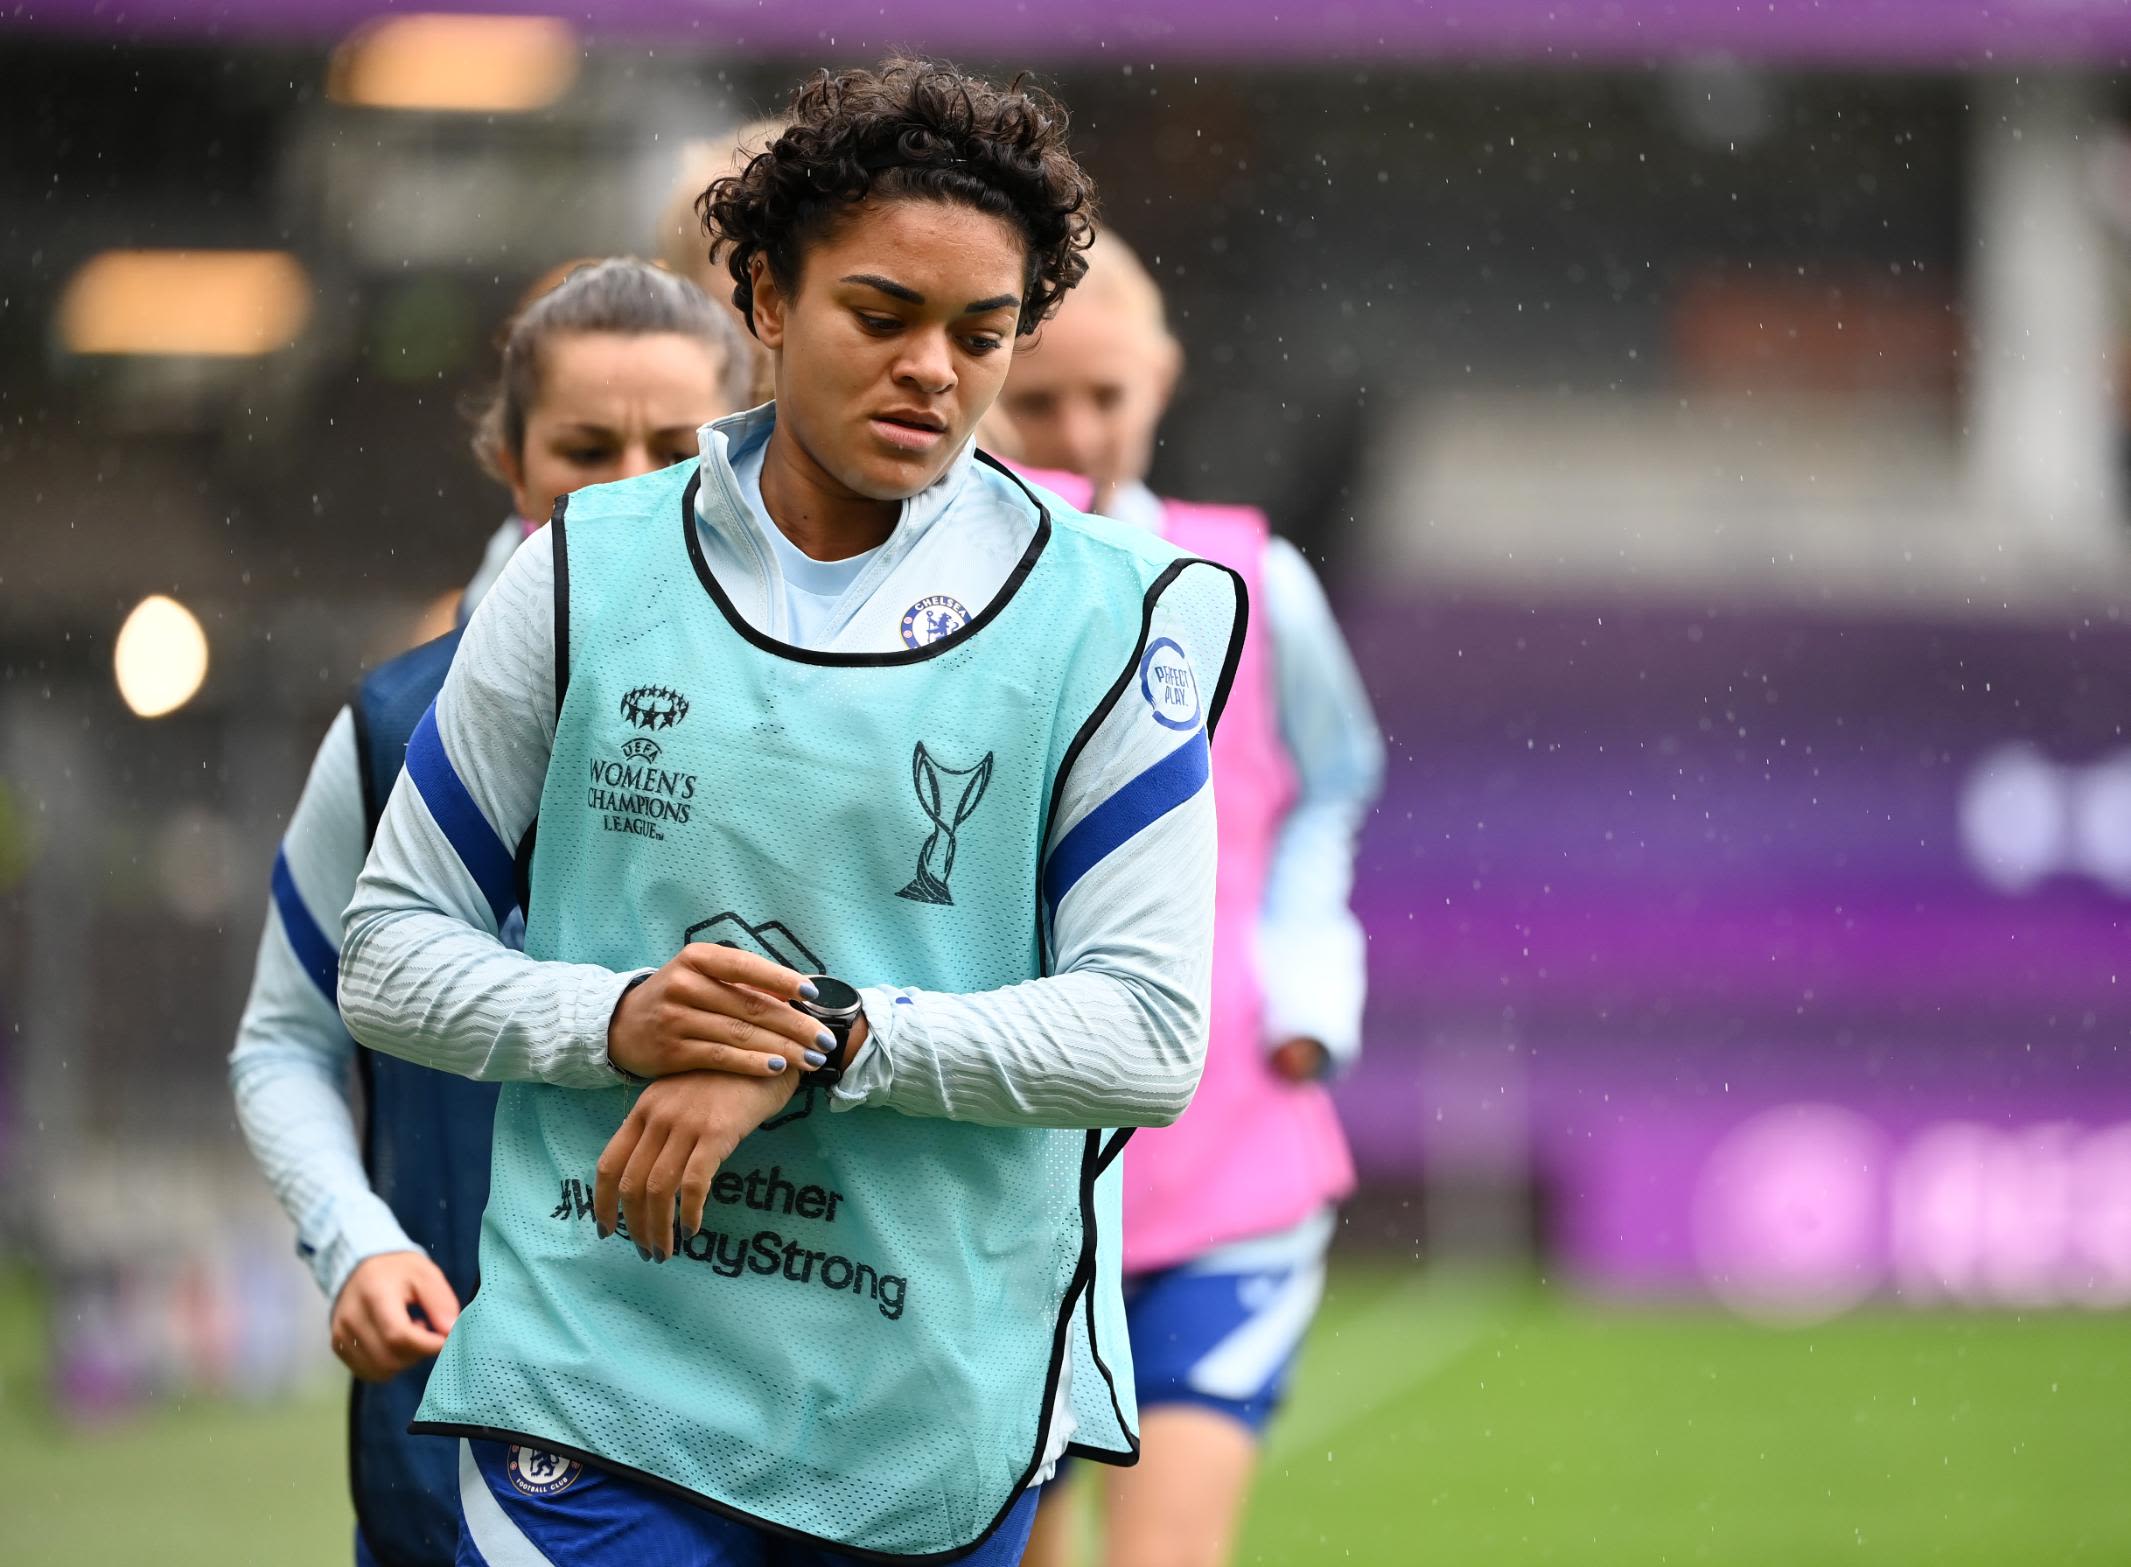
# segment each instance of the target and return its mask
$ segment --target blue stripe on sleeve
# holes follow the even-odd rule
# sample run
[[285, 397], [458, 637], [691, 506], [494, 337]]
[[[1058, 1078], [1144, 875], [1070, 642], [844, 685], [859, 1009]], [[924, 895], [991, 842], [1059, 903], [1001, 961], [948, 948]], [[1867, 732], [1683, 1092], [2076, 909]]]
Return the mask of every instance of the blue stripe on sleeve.
[[1084, 817], [1060, 842], [1045, 868], [1043, 883], [1045, 901], [1053, 917], [1064, 896], [1082, 877], [1128, 840], [1194, 796], [1207, 782], [1209, 774], [1208, 746], [1203, 728]]
[[277, 852], [271, 878], [271, 894], [286, 937], [299, 962], [329, 1003], [337, 1007], [338, 954], [304, 903], [296, 886], [284, 850]]
[[487, 901], [499, 928], [516, 902], [514, 857], [486, 820], [450, 762], [438, 729], [434, 700], [416, 727], [407, 747], [405, 768], [446, 838]]

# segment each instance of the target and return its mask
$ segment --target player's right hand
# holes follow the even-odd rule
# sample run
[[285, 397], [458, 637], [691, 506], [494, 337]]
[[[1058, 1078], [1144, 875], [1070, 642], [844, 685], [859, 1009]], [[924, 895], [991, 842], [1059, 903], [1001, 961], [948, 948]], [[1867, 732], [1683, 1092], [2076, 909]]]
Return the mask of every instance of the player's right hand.
[[650, 976], [623, 993], [608, 1028], [608, 1058], [623, 1071], [648, 1079], [689, 1071], [712, 1070], [761, 1077], [777, 1076], [790, 1063], [809, 1069], [822, 1064], [834, 1043], [818, 1022], [788, 1005], [807, 983], [804, 976], [756, 954], [723, 945], [692, 943]]
[[[424, 1252], [410, 1251], [379, 1254], [359, 1263], [342, 1288], [329, 1317], [333, 1351], [361, 1381], [382, 1381], [439, 1352], [461, 1306], [446, 1276]], [[419, 1308], [425, 1321], [414, 1316], [409, 1308]]]
[[621, 1219], [639, 1250], [662, 1262], [673, 1254], [677, 1203], [681, 1236], [699, 1231], [714, 1176], [742, 1139], [784, 1108], [799, 1088], [801, 1074], [795, 1070], [773, 1079], [739, 1078], [732, 1074], [705, 1072], [671, 1075], [647, 1086], [600, 1156], [595, 1169], [595, 1217], [602, 1239], [614, 1234]]

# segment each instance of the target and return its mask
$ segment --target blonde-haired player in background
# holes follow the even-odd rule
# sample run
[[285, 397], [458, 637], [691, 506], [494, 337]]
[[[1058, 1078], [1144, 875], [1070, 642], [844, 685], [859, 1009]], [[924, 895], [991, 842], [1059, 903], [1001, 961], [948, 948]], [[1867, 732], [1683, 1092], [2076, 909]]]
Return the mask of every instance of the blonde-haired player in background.
[[[1141, 1463], [1106, 1474], [1107, 1567], [1215, 1567], [1229, 1558], [1261, 1435], [1320, 1296], [1335, 1204], [1352, 1185], [1347, 1151], [1322, 1080], [1357, 1053], [1364, 987], [1363, 936], [1348, 906], [1356, 834], [1381, 780], [1382, 746], [1353, 663], [1310, 566], [1253, 509], [1162, 500], [1145, 486], [1156, 434], [1183, 366], [1155, 281], [1123, 241], [1104, 233], [1090, 250], [1088, 275], [1016, 361], [1001, 399], [1031, 464], [1081, 478], [1040, 474], [1076, 503], [1149, 529], [1245, 575], [1253, 613], [1239, 672], [1213, 753], [1220, 842], [1211, 1048], [1198, 1096], [1175, 1126], [1136, 1133], [1124, 1156], [1126, 1301], [1142, 1416]], [[1079, 1558], [1074, 1512], [1061, 1484], [1047, 1497], [1027, 1560], [1031, 1567], [1063, 1567]]]
[[784, 129], [783, 119], [767, 117], [744, 122], [723, 139], [697, 139], [684, 145], [675, 182], [657, 218], [654, 237], [657, 259], [671, 270], [693, 282], [729, 314], [752, 351], [754, 364], [749, 387], [749, 404], [756, 407], [774, 397], [773, 360], [755, 339], [751, 326], [733, 302], [733, 281], [726, 267], [712, 260], [710, 237], [699, 204], [706, 190], [718, 179], [741, 172], [752, 159], [767, 148]]

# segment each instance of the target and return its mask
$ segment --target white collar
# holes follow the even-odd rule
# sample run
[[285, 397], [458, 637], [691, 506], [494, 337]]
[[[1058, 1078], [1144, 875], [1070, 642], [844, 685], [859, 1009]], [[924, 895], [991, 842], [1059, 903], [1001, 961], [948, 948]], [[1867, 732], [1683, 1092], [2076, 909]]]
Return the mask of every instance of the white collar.
[[[732, 465], [732, 455], [768, 439], [777, 419], [775, 401], [708, 423], [698, 431], [700, 483], [696, 514], [707, 527], [728, 535], [733, 526], [752, 528]], [[968, 440], [943, 472], [929, 487], [902, 502], [896, 526], [880, 549], [883, 556], [898, 560], [951, 507], [976, 465], [976, 445]]]
[[[775, 402], [709, 423], [699, 430], [698, 484], [695, 506], [696, 525], [724, 548], [752, 565], [772, 635], [784, 636], [781, 567], [754, 517], [732, 463], [732, 455], [767, 439], [775, 424]], [[864, 604], [961, 498], [976, 466], [975, 442], [967, 442], [935, 483], [902, 502], [896, 525], [838, 601], [853, 606]]]

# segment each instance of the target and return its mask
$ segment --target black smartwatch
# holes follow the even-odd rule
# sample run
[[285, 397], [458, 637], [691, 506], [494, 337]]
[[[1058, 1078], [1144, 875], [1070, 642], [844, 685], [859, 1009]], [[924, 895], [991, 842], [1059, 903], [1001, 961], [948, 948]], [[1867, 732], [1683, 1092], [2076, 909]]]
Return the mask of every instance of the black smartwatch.
[[789, 1004], [818, 1022], [836, 1041], [825, 1064], [804, 1073], [801, 1080], [806, 1085], [827, 1087], [839, 1082], [848, 1059], [851, 1033], [864, 1010], [857, 990], [845, 982], [823, 975], [806, 976], [816, 991], [814, 1000], [796, 999]]

